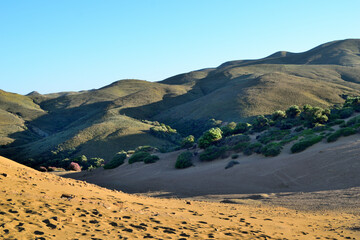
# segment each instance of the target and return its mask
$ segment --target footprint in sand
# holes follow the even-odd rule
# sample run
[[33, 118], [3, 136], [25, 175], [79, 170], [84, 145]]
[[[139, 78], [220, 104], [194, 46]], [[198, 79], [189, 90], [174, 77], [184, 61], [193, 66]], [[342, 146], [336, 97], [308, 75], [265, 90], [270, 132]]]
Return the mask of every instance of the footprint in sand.
[[44, 232], [40, 231], [36, 231], [38, 230], [34, 231], [34, 234], [37, 235], [44, 235]]

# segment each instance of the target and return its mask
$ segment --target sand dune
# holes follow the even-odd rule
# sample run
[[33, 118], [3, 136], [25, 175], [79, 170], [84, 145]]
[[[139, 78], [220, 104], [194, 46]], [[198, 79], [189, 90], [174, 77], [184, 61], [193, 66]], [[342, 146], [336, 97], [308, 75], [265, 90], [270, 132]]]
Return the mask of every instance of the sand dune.
[[161, 160], [153, 164], [135, 163], [130, 165], [126, 164], [112, 170], [98, 169], [92, 172], [84, 172], [67, 175], [70, 177], [94, 183], [104, 187], [121, 190], [130, 193], [152, 193], [163, 192], [170, 196], [181, 197], [197, 197], [206, 195], [270, 193], [291, 192], [309, 192], [351, 188], [360, 186], [360, 162], [358, 158], [360, 151], [360, 140], [357, 134], [350, 137], [342, 138], [333, 143], [322, 142], [300, 153], [290, 155], [291, 144], [287, 145], [280, 155], [276, 157], [264, 157], [263, 155], [241, 156], [236, 160], [240, 163], [229, 169], [224, 168], [232, 158], [206, 162], [195, 161], [195, 167], [179, 170], [174, 168], [175, 162], [179, 152], [159, 154]]
[[135, 239], [139, 238], [170, 239], [311, 239], [337, 238], [358, 239], [360, 234], [359, 216], [347, 213], [327, 211], [310, 213], [278, 207], [260, 206], [254, 206], [172, 199], [161, 199], [132, 195], [106, 189], [81, 181], [62, 178], [49, 173], [41, 173], [4, 158], [0, 158], [0, 183], [1, 189], [0, 206], [0, 239]]

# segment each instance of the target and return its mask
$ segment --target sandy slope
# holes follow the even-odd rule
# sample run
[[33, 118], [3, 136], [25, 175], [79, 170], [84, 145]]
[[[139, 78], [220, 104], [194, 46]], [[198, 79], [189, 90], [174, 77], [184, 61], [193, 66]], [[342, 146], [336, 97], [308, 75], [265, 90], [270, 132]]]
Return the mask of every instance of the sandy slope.
[[[352, 214], [328, 211], [319, 213], [312, 213], [286, 209], [280, 207], [254, 206], [168, 199], [160, 199], [131, 195], [98, 187], [81, 181], [62, 178], [49, 173], [41, 173], [4, 158], [0, 158], [0, 184], [1, 188], [0, 203], [0, 239], [134, 239], [138, 238], [173, 239], [279, 239], [356, 239], [360, 238], [359, 216]], [[62, 194], [74, 195], [74, 198], [61, 198]]]
[[199, 161], [195, 162], [196, 167], [180, 170], [174, 168], [175, 162], [179, 152], [159, 154], [161, 160], [153, 164], [135, 163], [131, 165], [125, 164], [113, 170], [98, 169], [93, 172], [84, 172], [67, 175], [73, 178], [84, 180], [106, 187], [132, 193], [164, 192], [171, 196], [184, 197], [197, 197], [207, 195], [269, 193], [292, 192], [304, 192], [319, 191], [360, 187], [360, 163], [359, 159], [360, 149], [360, 143], [359, 135], [343, 138], [333, 143], [322, 142], [301, 153], [291, 154], [289, 149], [291, 144], [287, 145], [279, 156], [273, 158], [255, 154], [249, 157], [241, 156], [237, 159], [240, 163], [229, 169], [224, 169], [231, 158], [203, 163]]

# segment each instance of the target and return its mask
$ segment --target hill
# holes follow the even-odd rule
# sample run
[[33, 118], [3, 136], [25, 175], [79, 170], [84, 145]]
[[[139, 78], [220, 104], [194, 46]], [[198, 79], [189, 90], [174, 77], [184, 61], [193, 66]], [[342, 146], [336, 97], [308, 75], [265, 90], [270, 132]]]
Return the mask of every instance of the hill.
[[360, 39], [349, 39], [324, 44], [303, 53], [279, 52], [263, 59], [234, 61], [225, 63], [216, 68], [209, 68], [178, 75], [159, 82], [150, 82], [138, 80], [121, 80], [99, 89], [79, 92], [67, 92], [41, 95], [35, 92], [23, 96], [2, 91], [0, 119], [1, 123], [1, 144], [0, 153], [17, 160], [32, 158], [40, 162], [55, 158], [64, 158], [84, 154], [90, 157], [101, 157], [108, 161], [117, 151], [133, 149], [140, 145], [153, 145], [157, 147], [170, 148], [176, 144], [169, 138], [152, 135], [150, 129], [160, 122], [176, 128], [181, 134], [186, 135], [198, 130], [199, 134], [206, 129], [206, 121], [213, 118], [226, 122], [231, 121], [240, 121], [260, 114], [270, 114], [277, 109], [285, 109], [294, 104], [301, 106], [308, 103], [314, 106], [326, 107], [343, 103], [345, 95], [360, 95], [360, 80], [359, 49]]
[[0, 157], [0, 186], [2, 193], [0, 197], [0, 238], [5, 239], [115, 239], [156, 238], [196, 239], [242, 239], [295, 238], [299, 239], [320, 238], [335, 238], [342, 237], [350, 239], [355, 239], [359, 237], [358, 226], [358, 218], [356, 214], [337, 211], [313, 212], [300, 211], [274, 206], [247, 204], [232, 204], [177, 200], [178, 199], [156, 199], [147, 197], [135, 196], [99, 187], [86, 182], [62, 178], [49, 173], [42, 173], [23, 166], [8, 159]]

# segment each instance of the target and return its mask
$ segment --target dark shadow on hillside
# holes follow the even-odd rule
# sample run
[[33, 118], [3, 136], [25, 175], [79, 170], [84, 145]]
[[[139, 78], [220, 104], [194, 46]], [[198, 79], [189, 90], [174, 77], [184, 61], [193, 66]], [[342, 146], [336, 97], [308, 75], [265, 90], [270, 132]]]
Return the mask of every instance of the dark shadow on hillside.
[[[231, 79], [228, 75], [227, 77], [223, 72], [215, 72], [209, 74], [206, 78], [198, 80], [196, 82], [192, 89], [185, 94], [178, 96], [174, 97], [165, 95], [162, 101], [160, 101], [137, 107], [125, 108], [120, 110], [120, 113], [138, 119], [143, 119], [158, 120], [162, 121], [167, 124], [176, 124], [184, 120], [182, 119], [173, 119], [170, 117], [167, 119], [158, 119], [157, 115], [166, 113], [175, 107], [195, 101], [207, 95], [224, 87], [228, 87], [228, 84], [232, 84], [234, 81], [241, 82], [245, 87], [249, 87], [254, 86], [257, 84], [256, 78], [249, 74], [245, 74], [235, 79]], [[201, 118], [201, 120], [207, 120], [213, 117], [209, 116], [211, 117], [205, 118]], [[202, 107], [206, 108], [209, 106], [204, 106]], [[188, 124], [184, 122], [185, 126]], [[239, 115], [239, 120], [241, 117]]]
[[110, 102], [98, 102], [100, 103], [95, 103], [67, 109], [60, 109], [42, 116], [30, 122], [26, 122], [27, 130], [12, 134], [8, 137], [15, 139], [14, 142], [6, 146], [0, 147], [0, 154], [14, 160], [17, 160], [23, 156], [27, 157], [28, 152], [22, 152], [26, 147], [38, 141], [45, 141], [50, 138], [55, 134], [72, 128], [77, 128], [73, 131], [79, 131], [82, 125], [85, 125], [89, 121], [90, 121], [100, 114], [102, 114]]

